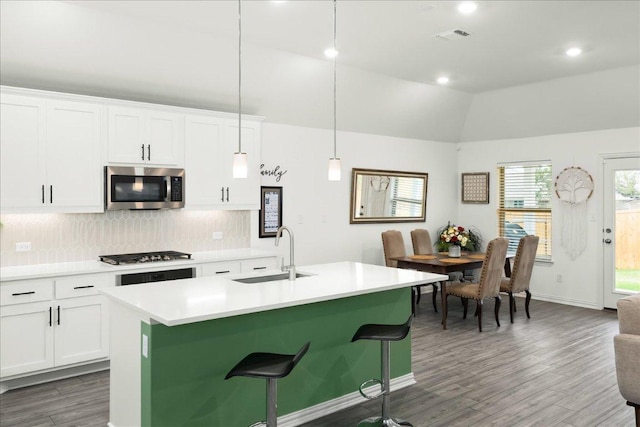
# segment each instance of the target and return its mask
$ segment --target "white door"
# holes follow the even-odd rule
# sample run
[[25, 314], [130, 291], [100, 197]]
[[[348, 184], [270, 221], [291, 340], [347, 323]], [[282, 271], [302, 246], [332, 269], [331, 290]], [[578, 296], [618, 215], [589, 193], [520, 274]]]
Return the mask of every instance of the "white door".
[[39, 302], [4, 306], [0, 308], [0, 376], [4, 377], [49, 368], [54, 365], [54, 334], [53, 329], [54, 315], [50, 301]]
[[52, 209], [59, 208], [60, 211], [103, 212], [102, 186], [101, 137], [101, 123], [102, 107], [96, 104], [62, 101], [49, 101], [47, 109], [47, 181], [46, 199]]
[[640, 233], [640, 157], [628, 157], [626, 158], [613, 158], [604, 160], [604, 225], [603, 229], [604, 263], [604, 307], [615, 308], [618, 299], [627, 295], [640, 292], [640, 245], [638, 237]]
[[123, 107], [108, 107], [108, 161], [118, 163], [143, 163], [147, 162], [147, 148], [145, 144], [144, 125], [144, 113], [142, 110]]
[[261, 124], [258, 122], [242, 121], [242, 152], [247, 153], [248, 171], [248, 178], [234, 180], [232, 170], [233, 154], [238, 151], [238, 122], [234, 120], [226, 120], [224, 132], [224, 143], [220, 152], [220, 162], [219, 167], [224, 178], [225, 196], [225, 204], [232, 206], [237, 209], [241, 208], [248, 209], [258, 209], [260, 201], [260, 176], [259, 172], [260, 158], [260, 148], [259, 143], [261, 136]]
[[186, 174], [185, 178], [186, 188], [186, 206], [190, 208], [199, 207], [212, 207], [222, 203], [222, 185], [218, 166], [219, 162], [218, 155], [222, 141], [223, 120], [219, 118], [200, 116], [187, 116], [185, 123], [185, 162]]
[[164, 165], [181, 165], [183, 162], [183, 135], [184, 133], [183, 116], [177, 114], [162, 112], [149, 111], [147, 115], [146, 159], [148, 163]]
[[58, 366], [108, 357], [109, 353], [109, 347], [107, 305], [105, 297], [101, 296], [72, 298], [56, 301], [55, 325], [55, 365]]

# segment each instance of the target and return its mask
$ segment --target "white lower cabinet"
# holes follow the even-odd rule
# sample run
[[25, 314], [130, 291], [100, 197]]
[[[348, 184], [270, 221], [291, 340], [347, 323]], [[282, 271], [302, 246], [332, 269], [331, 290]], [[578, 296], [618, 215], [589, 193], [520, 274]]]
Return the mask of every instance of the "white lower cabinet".
[[0, 374], [2, 378], [101, 359], [106, 359], [109, 355], [108, 307], [106, 297], [98, 294], [97, 288], [109, 285], [109, 275], [82, 275], [78, 276], [41, 280], [28, 280], [5, 283], [1, 287], [2, 305], [0, 309]]
[[277, 266], [277, 262], [276, 257], [271, 256], [269, 257], [244, 259], [235, 261], [224, 261], [202, 264], [199, 269], [198, 277], [215, 276], [236, 273], [254, 272], [264, 270], [275, 269]]

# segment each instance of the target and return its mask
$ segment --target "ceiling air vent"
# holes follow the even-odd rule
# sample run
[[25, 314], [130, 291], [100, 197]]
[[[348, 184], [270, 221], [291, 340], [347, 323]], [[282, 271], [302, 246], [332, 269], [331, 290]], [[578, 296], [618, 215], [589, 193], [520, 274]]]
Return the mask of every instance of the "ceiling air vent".
[[466, 37], [470, 35], [470, 33], [460, 29], [452, 29], [454, 30], [449, 30], [435, 35], [436, 38], [447, 40], [458, 40]]

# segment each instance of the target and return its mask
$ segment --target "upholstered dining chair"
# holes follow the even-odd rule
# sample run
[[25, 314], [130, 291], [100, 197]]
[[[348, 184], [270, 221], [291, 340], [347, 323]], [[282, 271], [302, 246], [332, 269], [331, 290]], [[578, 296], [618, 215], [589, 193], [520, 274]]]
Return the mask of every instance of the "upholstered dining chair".
[[[482, 311], [484, 298], [495, 298], [495, 317], [497, 326], [500, 326], [499, 319], [499, 310], [501, 302], [499, 292], [502, 275], [504, 270], [504, 266], [508, 244], [508, 239], [504, 238], [497, 238], [490, 241], [487, 248], [481, 271], [480, 279], [478, 283], [455, 283], [447, 286], [444, 295], [445, 299], [450, 295], [458, 296], [462, 298], [464, 311], [463, 316], [466, 320], [468, 305], [468, 300], [475, 300], [477, 304], [476, 310], [478, 321], [479, 331], [482, 332]], [[446, 322], [448, 311], [448, 304], [444, 307], [443, 325], [446, 330]]]
[[[410, 232], [412, 243], [414, 255], [429, 255], [433, 253], [433, 246], [429, 231], [425, 229], [415, 229]], [[462, 272], [456, 272], [458, 271], [449, 273], [449, 281], [464, 281], [464, 276]], [[434, 287], [434, 301], [436, 297], [436, 290]]]
[[[386, 267], [392, 267], [397, 268], [397, 261], [390, 259], [393, 257], [402, 257], [406, 256], [406, 251], [403, 237], [401, 232], [396, 230], [389, 230], [382, 233], [382, 240]], [[415, 315], [415, 305], [419, 303], [421, 292], [421, 288], [426, 285], [418, 285], [413, 287], [414, 293], [412, 297], [413, 298], [412, 307], [413, 312]], [[437, 313], [436, 299], [437, 291], [437, 283], [429, 283], [433, 288], [433, 303], [434, 309]]]
[[500, 292], [508, 293], [509, 297], [509, 304], [510, 322], [514, 323], [515, 300], [514, 293], [526, 292], [525, 305], [526, 318], [530, 318], [529, 307], [531, 296], [529, 286], [538, 245], [539, 237], [534, 235], [528, 235], [521, 238], [518, 245], [512, 270], [511, 277], [502, 277], [500, 287]]

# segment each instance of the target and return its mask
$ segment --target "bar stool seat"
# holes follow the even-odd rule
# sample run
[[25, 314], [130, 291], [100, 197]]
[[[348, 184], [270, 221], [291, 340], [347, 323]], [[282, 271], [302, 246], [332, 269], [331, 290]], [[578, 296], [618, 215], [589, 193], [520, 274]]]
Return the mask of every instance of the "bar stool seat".
[[[413, 317], [412, 314], [404, 324], [397, 325], [379, 324], [367, 324], [360, 326], [354, 335], [351, 341], [354, 342], [358, 340], [377, 340], [381, 342], [381, 368], [382, 380], [374, 379], [367, 380], [360, 385], [359, 390], [362, 396], [371, 400], [382, 397], [382, 417], [371, 417], [361, 421], [357, 426], [378, 426], [383, 427], [412, 426], [410, 422], [390, 417], [390, 341], [400, 341], [407, 337], [409, 333]], [[372, 396], [365, 393], [363, 389], [370, 385], [379, 384], [381, 387], [381, 393]]]
[[267, 379], [267, 420], [253, 424], [251, 426], [265, 425], [268, 427], [277, 427], [277, 379], [285, 377], [290, 373], [309, 349], [310, 343], [308, 342], [295, 354], [291, 355], [259, 352], [250, 354], [245, 357], [228, 372], [224, 379], [226, 380], [235, 376]]

